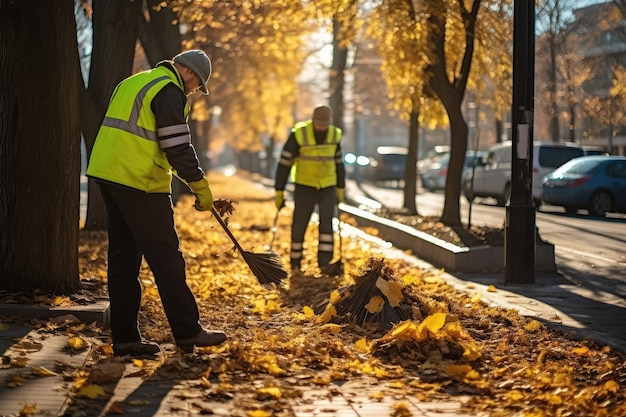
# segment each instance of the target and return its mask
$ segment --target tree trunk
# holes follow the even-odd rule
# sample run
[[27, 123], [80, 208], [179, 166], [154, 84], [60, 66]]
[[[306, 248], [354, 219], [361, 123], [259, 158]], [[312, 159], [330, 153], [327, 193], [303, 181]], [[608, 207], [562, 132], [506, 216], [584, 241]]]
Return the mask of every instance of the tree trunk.
[[[142, 2], [136, 1], [129, 2], [125, 1], [93, 0], [93, 51], [87, 93], [81, 95], [81, 128], [85, 142], [88, 158], [90, 157], [99, 127], [104, 116], [111, 94], [118, 83], [131, 74], [132, 70], [139, 23], [139, 18], [142, 8]], [[92, 230], [106, 230], [106, 214], [99, 190], [90, 179], [88, 202], [85, 229]]]
[[404, 202], [403, 206], [408, 210], [410, 214], [414, 215], [418, 214], [416, 198], [417, 179], [417, 156], [419, 152], [419, 112], [415, 110], [411, 113], [409, 128], [409, 140], [404, 179]]
[[151, 66], [155, 66], [159, 61], [172, 59], [181, 49], [181, 44], [182, 38], [180, 32], [180, 27], [177, 16], [168, 5], [161, 7], [163, 0], [146, 0], [150, 20], [148, 23], [142, 13], [140, 16], [139, 38]]
[[[445, 224], [452, 227], [461, 226], [460, 211], [460, 202], [461, 176], [467, 148], [468, 136], [468, 128], [461, 109], [471, 66], [474, 49], [474, 36], [476, 20], [481, 0], [472, 0], [471, 5], [471, 11], [465, 13], [464, 17], [465, 39], [465, 50], [458, 74], [454, 74], [452, 81], [448, 77], [448, 70], [446, 64], [445, 44], [446, 40], [446, 20], [441, 10], [433, 9], [434, 13], [428, 19], [433, 25], [434, 29], [431, 33], [431, 41], [434, 48], [435, 61], [430, 67], [431, 78], [429, 86], [434, 91], [446, 110], [450, 122], [451, 142], [451, 150], [446, 181], [444, 206], [440, 220]], [[439, 4], [435, 1], [433, 5]]]
[[0, 288], [46, 289], [61, 293], [73, 292], [80, 288], [78, 265], [78, 237], [80, 201], [80, 139], [78, 113], [78, 82], [80, 78], [73, 0], [15, 2], [0, 0], [0, 66], [2, 73], [0, 80], [0, 231]]
[[348, 48], [340, 46], [340, 41], [339, 36], [341, 25], [335, 18], [333, 21], [333, 58], [329, 79], [329, 104], [333, 112], [333, 125], [344, 130], [344, 110], [343, 106], [344, 100], [344, 74], [347, 63]]

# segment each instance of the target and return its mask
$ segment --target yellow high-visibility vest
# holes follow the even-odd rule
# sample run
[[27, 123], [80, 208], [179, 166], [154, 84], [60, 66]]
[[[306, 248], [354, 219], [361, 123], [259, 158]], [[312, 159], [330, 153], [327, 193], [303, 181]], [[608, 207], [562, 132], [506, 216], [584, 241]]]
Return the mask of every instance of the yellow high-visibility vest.
[[[164, 193], [171, 193], [172, 170], [165, 153], [161, 148], [158, 139], [155, 116], [151, 108], [151, 103], [157, 93], [169, 83], [174, 83], [184, 92], [183, 82], [178, 73], [164, 66], [157, 66], [156, 68], [133, 75], [120, 83], [115, 89], [92, 151], [87, 172], [88, 176], [102, 179], [134, 188], [145, 192]], [[186, 102], [184, 113], [186, 119], [189, 114], [189, 106]]]
[[316, 143], [314, 135], [313, 125], [311, 121], [297, 123], [292, 130], [295, 138], [300, 148], [300, 153], [294, 162], [292, 169], [292, 181], [296, 184], [305, 185], [319, 189], [337, 185], [337, 176], [335, 156], [337, 146], [341, 140], [342, 132], [338, 127], [330, 126], [324, 143], [320, 144]]

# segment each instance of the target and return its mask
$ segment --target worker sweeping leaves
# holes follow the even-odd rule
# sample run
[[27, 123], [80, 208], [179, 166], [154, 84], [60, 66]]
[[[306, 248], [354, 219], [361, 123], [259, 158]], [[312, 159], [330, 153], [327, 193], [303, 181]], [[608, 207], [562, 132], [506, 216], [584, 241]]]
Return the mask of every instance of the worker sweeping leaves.
[[290, 260], [292, 271], [300, 270], [303, 254], [305, 233], [311, 216], [317, 205], [319, 216], [319, 242], [317, 258], [321, 273], [333, 273], [330, 263], [333, 257], [334, 242], [332, 221], [337, 203], [344, 201], [345, 177], [345, 169], [340, 145], [342, 130], [332, 125], [332, 112], [328, 106], [320, 106], [314, 109], [312, 120], [297, 123], [292, 129], [291, 133], [282, 150], [275, 177], [275, 201], [278, 211], [284, 206], [285, 200], [284, 191], [291, 172], [291, 179], [295, 185], [294, 194], [294, 208], [291, 238]]

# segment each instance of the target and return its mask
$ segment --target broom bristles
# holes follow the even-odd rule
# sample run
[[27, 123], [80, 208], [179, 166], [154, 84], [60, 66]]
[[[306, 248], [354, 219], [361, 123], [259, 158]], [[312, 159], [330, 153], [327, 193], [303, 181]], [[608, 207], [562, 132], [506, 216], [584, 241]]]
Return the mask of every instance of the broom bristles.
[[276, 286], [280, 287], [289, 274], [287, 270], [283, 267], [282, 259], [279, 255], [272, 251], [260, 253], [254, 253], [243, 250], [241, 253], [248, 266], [259, 282], [263, 287], [270, 288]]
[[[361, 276], [355, 278], [355, 284], [338, 288], [339, 298], [333, 303], [327, 300], [324, 302], [319, 302], [314, 308], [314, 312], [319, 315], [325, 310], [328, 304], [333, 304], [337, 315], [330, 320], [336, 323], [340, 323], [351, 322], [361, 326], [367, 323], [378, 324], [387, 329], [392, 327], [392, 325], [404, 320], [410, 318], [410, 315], [402, 306], [392, 307], [389, 301], [383, 292], [377, 287], [376, 283], [379, 278], [387, 280], [392, 277], [386, 275], [383, 271], [384, 264], [382, 260], [377, 260], [371, 257], [367, 266], [368, 270]], [[384, 300], [384, 304], [381, 310], [376, 313], [370, 313], [366, 306], [374, 296], [380, 297]]]

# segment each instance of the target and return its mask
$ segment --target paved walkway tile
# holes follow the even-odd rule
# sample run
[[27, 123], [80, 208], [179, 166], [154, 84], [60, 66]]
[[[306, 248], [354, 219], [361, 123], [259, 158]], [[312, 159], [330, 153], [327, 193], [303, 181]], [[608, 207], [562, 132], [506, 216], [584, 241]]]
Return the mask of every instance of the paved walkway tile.
[[[5, 416], [17, 415], [27, 405], [35, 405], [38, 415], [58, 415], [64, 406], [67, 395], [71, 388], [71, 380], [67, 381], [63, 378], [63, 371], [71, 372], [82, 367], [86, 359], [87, 351], [71, 352], [67, 349], [68, 336], [57, 336], [41, 335], [37, 331], [11, 323], [5, 323], [6, 329], [0, 331], [0, 345], [3, 357], [8, 357], [14, 365], [7, 365], [0, 369], [0, 415]], [[40, 376], [32, 370], [41, 367], [56, 374], [49, 376]], [[18, 366], [14, 363], [21, 358], [28, 359], [23, 366]], [[14, 388], [9, 386], [10, 381], [19, 381]]]

